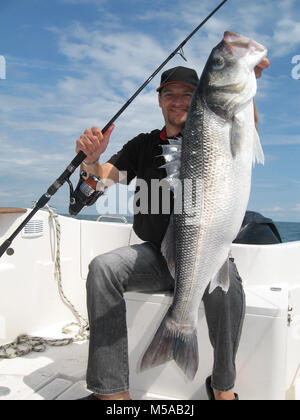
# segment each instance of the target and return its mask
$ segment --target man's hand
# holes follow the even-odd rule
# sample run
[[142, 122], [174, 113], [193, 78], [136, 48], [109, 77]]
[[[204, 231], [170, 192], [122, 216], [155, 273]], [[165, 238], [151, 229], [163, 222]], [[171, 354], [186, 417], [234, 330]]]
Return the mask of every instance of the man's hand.
[[108, 145], [110, 136], [114, 128], [113, 124], [103, 135], [99, 128], [93, 127], [89, 130], [85, 130], [84, 134], [79, 137], [76, 142], [76, 153], [83, 151], [87, 156], [85, 160], [86, 163], [89, 164], [96, 162], [99, 160], [100, 155], [104, 153]]
[[270, 62], [269, 59], [265, 58], [254, 68], [256, 78], [259, 79], [262, 75], [262, 71], [266, 69], [270, 66]]
[[[270, 63], [269, 59], [265, 58], [254, 68], [256, 78], [259, 79], [262, 75], [263, 70], [267, 69], [270, 65]], [[256, 104], [254, 100], [253, 99], [254, 111], [254, 117], [256, 130], [258, 130], [258, 113]]]

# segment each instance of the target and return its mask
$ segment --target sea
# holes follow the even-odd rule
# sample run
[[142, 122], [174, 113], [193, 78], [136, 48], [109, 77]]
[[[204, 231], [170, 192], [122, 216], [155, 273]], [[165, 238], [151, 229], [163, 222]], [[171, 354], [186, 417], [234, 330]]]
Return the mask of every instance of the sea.
[[299, 241], [300, 239], [300, 223], [296, 222], [274, 222], [281, 236], [282, 242], [286, 242]]
[[[273, 221], [278, 230], [281, 236], [282, 242], [287, 242], [300, 241], [300, 222], [280, 222]], [[96, 221], [99, 215], [81, 215], [76, 216], [77, 219], [86, 220], [91, 220]], [[118, 222], [122, 223], [124, 222], [120, 219], [111, 218], [109, 215], [104, 215], [102, 220], [105, 221]], [[129, 224], [133, 222], [133, 215], [119, 215], [126, 218]], [[69, 215], [64, 215], [67, 216]]]

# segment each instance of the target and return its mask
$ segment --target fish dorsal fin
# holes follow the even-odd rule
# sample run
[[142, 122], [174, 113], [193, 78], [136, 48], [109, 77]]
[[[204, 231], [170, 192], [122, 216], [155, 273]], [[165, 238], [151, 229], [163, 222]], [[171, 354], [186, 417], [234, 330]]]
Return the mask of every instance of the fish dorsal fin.
[[264, 165], [265, 160], [263, 151], [258, 133], [256, 129], [254, 131], [253, 151], [253, 166], [257, 163]]
[[176, 185], [176, 181], [179, 179], [181, 163], [181, 139], [182, 138], [178, 137], [174, 139], [168, 139], [169, 143], [161, 146], [163, 151], [162, 155], [160, 155], [164, 157], [166, 163], [160, 167], [165, 169], [167, 173], [166, 179], [170, 185], [173, 191]]

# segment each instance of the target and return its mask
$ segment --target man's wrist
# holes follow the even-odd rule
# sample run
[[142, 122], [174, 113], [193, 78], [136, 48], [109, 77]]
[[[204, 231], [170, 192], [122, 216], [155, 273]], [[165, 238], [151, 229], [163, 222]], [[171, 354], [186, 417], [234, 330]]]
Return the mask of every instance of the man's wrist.
[[97, 164], [98, 166], [99, 162], [99, 158], [93, 162], [89, 163], [88, 163], [84, 161], [81, 163], [86, 167], [91, 167]]

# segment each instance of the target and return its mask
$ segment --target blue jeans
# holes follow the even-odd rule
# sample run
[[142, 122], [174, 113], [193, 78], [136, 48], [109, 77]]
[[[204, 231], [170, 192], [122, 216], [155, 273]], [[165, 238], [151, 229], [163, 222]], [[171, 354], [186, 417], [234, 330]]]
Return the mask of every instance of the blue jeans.
[[[95, 393], [105, 395], [129, 391], [128, 344], [126, 318], [126, 307], [124, 297], [124, 292], [153, 292], [172, 291], [174, 287], [174, 279], [170, 274], [164, 257], [150, 242], [137, 245], [123, 247], [97, 257], [90, 264], [87, 282], [87, 302], [90, 326], [90, 334], [89, 355], [87, 373], [87, 388]], [[234, 263], [230, 263], [230, 288], [226, 295], [219, 287], [210, 295], [207, 289], [203, 298], [209, 331], [210, 340], [214, 350], [214, 363], [212, 375], [212, 387], [220, 391], [227, 391], [233, 388], [236, 376], [235, 359], [239, 343], [245, 312], [245, 301], [242, 283]]]

